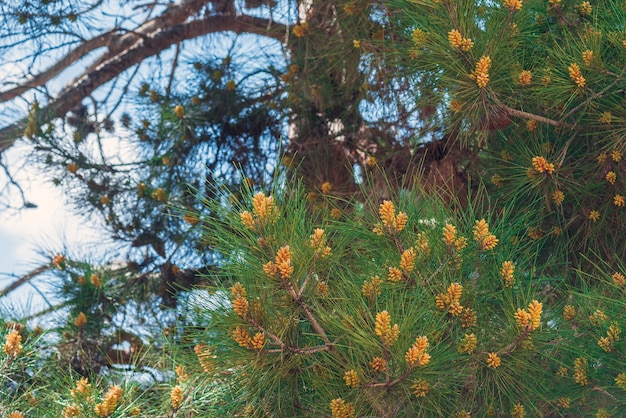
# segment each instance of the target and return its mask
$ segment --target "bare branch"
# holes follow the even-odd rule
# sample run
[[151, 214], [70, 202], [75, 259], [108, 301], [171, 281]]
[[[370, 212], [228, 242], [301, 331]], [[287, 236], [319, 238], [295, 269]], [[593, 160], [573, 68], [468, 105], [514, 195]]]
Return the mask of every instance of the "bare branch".
[[319, 335], [326, 345], [330, 347], [330, 349], [334, 351], [334, 347], [333, 344], [328, 337], [325, 331], [314, 316], [306, 303], [302, 299], [299, 295], [300, 293], [294, 288], [293, 284], [288, 281], [287, 280], [284, 284], [290, 295], [296, 304], [302, 309], [304, 313], [311, 323], [311, 325], [313, 328]]
[[32, 279], [50, 269], [51, 265], [50, 264], [46, 264], [39, 267], [25, 275], [21, 277], [2, 290], [0, 292], [0, 297], [3, 297], [24, 284], [28, 282]]
[[108, 46], [108, 53], [100, 57], [90, 69], [94, 68], [111, 57], [129, 47], [142, 37], [155, 32], [162, 28], [173, 26], [182, 23], [191, 16], [199, 12], [209, 0], [186, 0], [182, 4], [169, 7], [163, 14], [144, 23], [135, 30], [120, 35], [116, 29], [82, 43], [50, 67], [26, 82], [10, 90], [0, 93], [0, 102], [4, 102], [12, 99], [33, 88], [42, 86], [88, 53], [104, 46]]
[[170, 6], [163, 14], [146, 22], [137, 28], [113, 39], [108, 46], [108, 54], [104, 55], [97, 60], [86, 72], [90, 71], [97, 67], [114, 56], [135, 44], [138, 40], [163, 29], [183, 23], [190, 17], [198, 13], [204, 5], [208, 4], [209, 0], [185, 0], [182, 4]]
[[[7, 179], [6, 185], [0, 190], [0, 195], [11, 187], [14, 187], [20, 195], [22, 202], [22, 208], [32, 208], [36, 206], [26, 200], [25, 194], [22, 188], [18, 182], [14, 178], [10, 171], [8, 166], [0, 159], [0, 166], [4, 172]], [[10, 202], [6, 204], [6, 208], [10, 208], [12, 206]]]
[[179, 54], [180, 56], [181, 48], [180, 43], [179, 43], [177, 44], [176, 45], [176, 50], [172, 64], [172, 66], [166, 90], [166, 95], [168, 99], [170, 98], [171, 90], [174, 79], [176, 69], [178, 66]]
[[[75, 79], [59, 93], [57, 97], [40, 110], [39, 119], [40, 123], [46, 123], [64, 115], [77, 106], [96, 89], [115, 78], [125, 71], [140, 63], [147, 58], [155, 55], [175, 44], [185, 40], [192, 39], [212, 33], [231, 31], [238, 34], [251, 33], [282, 40], [284, 25], [274, 25], [268, 29], [268, 20], [244, 15], [219, 15], [176, 25], [156, 32], [139, 39], [131, 46], [109, 59], [103, 62], [91, 71], [87, 71]], [[0, 153], [12, 146], [16, 139], [22, 136], [29, 118], [24, 118], [0, 130]]]
[[557, 121], [546, 117], [515, 109], [509, 107], [500, 101], [495, 94], [491, 97], [497, 105], [509, 115], [512, 116], [530, 120], [534, 120], [538, 122], [547, 124], [552, 126], [565, 128], [570, 129], [574, 128], [574, 125], [569, 124], [562, 121]]
[[615, 85], [619, 82], [623, 81], [622, 77], [626, 69], [624, 69], [616, 78], [612, 83], [607, 86], [601, 91], [594, 94], [569, 111], [568, 113], [561, 118], [561, 122], [565, 120], [585, 106], [589, 105], [593, 101], [597, 99], [602, 98], [606, 93], [610, 91], [612, 95], [622, 94], [623, 90], [617, 90], [613, 89]]
[[107, 45], [112, 40], [115, 33], [109, 32], [80, 44], [79, 46], [75, 48], [53, 65], [36, 76], [17, 86], [7, 91], [0, 93], [0, 102], [7, 102], [33, 88], [42, 86], [64, 70], [90, 52]]

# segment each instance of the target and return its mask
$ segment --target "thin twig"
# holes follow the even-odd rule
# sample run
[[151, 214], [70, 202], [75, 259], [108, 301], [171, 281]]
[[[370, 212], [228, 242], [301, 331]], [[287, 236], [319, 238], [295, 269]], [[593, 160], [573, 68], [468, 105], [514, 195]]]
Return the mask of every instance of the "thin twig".
[[390, 388], [395, 385], [402, 382], [408, 378], [411, 374], [413, 370], [412, 368], [409, 368], [401, 375], [392, 381], [377, 383], [364, 384], [363, 386], [372, 388], [381, 387]]
[[252, 318], [247, 318], [248, 322], [254, 326], [256, 328], [263, 333], [268, 335], [274, 342], [276, 344], [280, 346], [281, 347], [281, 351], [285, 351], [287, 347], [287, 345], [275, 334], [268, 330], [267, 330]]
[[263, 353], [282, 353], [286, 351], [296, 354], [312, 354], [318, 352], [327, 351], [331, 349], [331, 346], [325, 345], [320, 345], [322, 346], [317, 346], [304, 348], [287, 346], [285, 349], [276, 349], [262, 350]]
[[497, 352], [498, 355], [507, 355], [511, 353], [523, 340], [527, 338], [531, 331], [531, 328], [527, 326], [514, 340], [514, 341], [502, 349]]
[[563, 127], [571, 129], [575, 126], [561, 121], [557, 121], [546, 117], [537, 115], [527, 112], [511, 108], [506, 105], [500, 101], [498, 97], [494, 93], [491, 96], [496, 105], [506, 112], [511, 116], [519, 117], [525, 119], [535, 120], [535, 121], [548, 124], [557, 127]]
[[171, 90], [173, 83], [173, 82], [175, 75], [175, 71], [178, 65], [179, 53], [180, 55], [181, 48], [181, 44], [179, 41], [176, 45], [176, 49], [169, 78], [168, 83], [166, 90], [166, 97], [169, 101], [170, 98]]
[[0, 291], [0, 298], [5, 296], [22, 285], [26, 283], [35, 277], [49, 270], [53, 266], [50, 264], [45, 264], [28, 273], [12, 283], [4, 289]]
[[[600, 92], [596, 93], [572, 109], [560, 119], [563, 121], [593, 100], [603, 97], [605, 93], [615, 86], [619, 82], [623, 80], [621, 78], [625, 70], [622, 70], [622, 73], [610, 84], [602, 90]], [[613, 92], [614, 95], [622, 91], [620, 90]]]

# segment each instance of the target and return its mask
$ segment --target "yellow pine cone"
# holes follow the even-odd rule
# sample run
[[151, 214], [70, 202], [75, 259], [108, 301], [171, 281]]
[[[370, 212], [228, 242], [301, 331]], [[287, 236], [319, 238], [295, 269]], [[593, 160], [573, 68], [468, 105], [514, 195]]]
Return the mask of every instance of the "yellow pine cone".
[[382, 293], [381, 286], [382, 280], [377, 276], [373, 276], [370, 281], [365, 281], [362, 286], [362, 292], [363, 296], [368, 298], [373, 299]]
[[464, 334], [464, 336], [460, 344], [459, 343], [458, 351], [462, 353], [471, 354], [473, 353], [477, 346], [477, 339], [475, 335], [476, 334], [470, 333], [472, 334]]
[[551, 176], [555, 171], [555, 167], [553, 163], [549, 163], [543, 156], [537, 156], [532, 158], [531, 162], [534, 169], [539, 173], [546, 173]]
[[205, 344], [198, 344], [194, 347], [194, 351], [202, 368], [204, 372], [209, 373], [213, 371], [214, 367], [212, 360], [211, 361], [212, 355], [210, 348]]
[[358, 386], [359, 382], [359, 378], [357, 372], [354, 370], [349, 370], [345, 372], [344, 379], [347, 387], [355, 388]]
[[491, 65], [491, 60], [489, 56], [482, 56], [476, 64], [475, 69], [471, 75], [475, 80], [479, 88], [484, 88], [489, 82], [489, 72]]
[[274, 201], [272, 196], [266, 196], [261, 192], [254, 194], [252, 201], [253, 209], [254, 214], [263, 221], [268, 219], [272, 217], [275, 209]]
[[291, 252], [289, 246], [284, 246], [279, 249], [277, 253], [276, 260], [276, 264], [279, 272], [282, 279], [289, 279], [294, 270], [293, 266], [291, 264]]
[[75, 399], [81, 397], [85, 399], [89, 398], [91, 391], [91, 384], [89, 383], [87, 378], [83, 377], [76, 382], [76, 387], [70, 391], [71, 396]]
[[448, 33], [448, 40], [451, 46], [455, 48], [459, 48], [461, 44], [463, 37], [459, 30], [454, 29], [449, 32]]
[[531, 84], [532, 78], [532, 74], [531, 72], [527, 70], [522, 70], [524, 71], [521, 71], [517, 78], [517, 82], [522, 86], [527, 86]]
[[475, 221], [475, 225], [473, 230], [474, 238], [477, 243], [480, 250], [493, 250], [499, 241], [495, 236], [489, 232], [488, 225], [485, 220], [486, 219], [483, 219]]
[[524, 418], [525, 414], [525, 410], [522, 404], [518, 402], [514, 407], [512, 413], [512, 418]]
[[325, 231], [320, 228], [316, 228], [313, 233], [310, 237], [309, 246], [315, 250], [315, 257], [325, 258], [331, 254], [331, 248], [326, 245], [326, 240]]
[[333, 418], [350, 418], [354, 417], [355, 413], [354, 405], [351, 403], [347, 403], [341, 398], [336, 398], [331, 401], [330, 404], [331, 413]]
[[566, 397], [560, 397], [558, 401], [557, 406], [561, 407], [559, 408], [567, 409], [570, 407], [571, 399]]
[[425, 365], [430, 362], [431, 356], [425, 352], [429, 345], [427, 337], [422, 336], [417, 338], [413, 345], [408, 349], [405, 355], [405, 359], [410, 367], [420, 367]]
[[576, 315], [576, 311], [573, 305], [566, 305], [564, 308], [563, 315], [565, 319], [569, 321], [574, 319], [575, 315]]
[[572, 63], [568, 68], [569, 75], [571, 79], [578, 86], [576, 87], [582, 88], [585, 86], [586, 82], [585, 78], [583, 77], [579, 67], [577, 63]]
[[486, 361], [488, 366], [489, 367], [494, 369], [498, 368], [501, 364], [501, 360], [497, 353], [493, 352], [489, 353]]
[[178, 385], [171, 389], [170, 396], [172, 408], [177, 411], [180, 407], [182, 403], [183, 399], [183, 391], [182, 386]]
[[325, 281], [322, 281], [317, 284], [316, 289], [319, 294], [324, 297], [328, 297], [330, 289], [328, 285]]
[[78, 328], [82, 328], [87, 322], [87, 318], [85, 314], [82, 312], [80, 312], [78, 316], [75, 318], [74, 323]]
[[446, 224], [443, 228], [443, 239], [444, 243], [448, 246], [453, 246], [457, 237], [457, 233], [456, 229], [453, 225], [449, 224]]
[[11, 357], [17, 357], [23, 351], [23, 347], [21, 343], [22, 337], [17, 330], [11, 330], [5, 337], [5, 343], [3, 346], [3, 352]]
[[280, 278], [286, 280], [290, 278], [293, 273], [294, 269], [291, 263], [291, 251], [289, 245], [281, 247], [278, 251], [274, 262], [271, 261], [263, 265], [263, 270], [269, 275], [276, 278]]
[[102, 403], [95, 405], [94, 410], [98, 416], [103, 417], [109, 417], [116, 409], [118, 404], [122, 397], [123, 393], [121, 387], [117, 386], [111, 386], [107, 392]]
[[403, 252], [401, 256], [400, 268], [407, 275], [413, 271], [415, 267], [416, 257], [416, 250], [412, 247]]
[[394, 233], [398, 233], [402, 231], [405, 227], [408, 220], [408, 216], [404, 213], [400, 211], [396, 216], [395, 209], [395, 205], [390, 201], [386, 200], [379, 206], [379, 214], [383, 225], [387, 228], [389, 232]]
[[621, 152], [617, 150], [613, 150], [610, 154], [613, 162], [619, 162], [621, 161], [623, 156]]
[[457, 302], [455, 302], [450, 305], [449, 310], [450, 314], [454, 316], [458, 316], [463, 312], [464, 308], [464, 307]]
[[504, 6], [511, 10], [512, 11], [517, 11], [521, 10], [522, 6], [522, 0], [504, 0], [503, 2]]
[[71, 404], [71, 405], [66, 406], [63, 411], [63, 418], [72, 418], [77, 417], [81, 414], [81, 410], [79, 406], [75, 404]]
[[573, 378], [575, 382], [581, 386], [585, 386], [588, 382], [587, 373], [587, 365], [588, 363], [586, 358], [582, 357], [575, 359], [574, 364], [574, 373]]
[[260, 350], [262, 349], [265, 343], [265, 338], [264, 334], [259, 332], [255, 334], [250, 343], [251, 344], [253, 349]]
[[402, 272], [401, 270], [395, 267], [389, 267], [389, 274], [387, 280], [391, 282], [398, 282], [402, 281], [403, 277]]
[[388, 369], [388, 365], [387, 361], [380, 357], [374, 357], [370, 363], [370, 365], [374, 371], [378, 372], [382, 372], [387, 370]]
[[613, 283], [617, 286], [624, 286], [626, 283], [626, 276], [618, 272], [616, 272], [611, 276], [613, 280]]
[[231, 292], [231, 297], [234, 298], [240, 297], [245, 298], [247, 297], [247, 293], [245, 289], [241, 283], [237, 282], [230, 288]]
[[469, 308], [465, 307], [459, 317], [460, 317], [461, 323], [463, 328], [474, 327], [477, 323], [477, 319], [476, 312], [471, 308]]
[[500, 273], [503, 281], [504, 281], [505, 287], [511, 287], [515, 282], [514, 273], [515, 267], [512, 261], [505, 261], [502, 265]]
[[254, 230], [255, 228], [255, 222], [253, 217], [251, 213], [247, 211], [244, 211], [240, 213], [240, 218], [241, 222], [246, 228], [250, 230]]
[[239, 344], [239, 346], [247, 348], [252, 344], [252, 340], [248, 332], [243, 328], [239, 326], [235, 328], [236, 329], [232, 332], [232, 336], [233, 340]]
[[414, 382], [412, 386], [413, 392], [417, 397], [424, 397], [428, 394], [430, 387], [427, 381], [423, 379], [420, 378], [415, 381]]
[[99, 288], [103, 285], [102, 284], [100, 277], [96, 274], [92, 274], [90, 277], [90, 282], [94, 287]]
[[528, 306], [528, 311], [530, 315], [531, 326], [531, 330], [536, 330], [540, 326], [542, 310], [542, 304], [535, 300], [533, 300]]
[[525, 310], [521, 309], [517, 309], [516, 313], [514, 315], [517, 325], [523, 328], [527, 327], [530, 324], [531, 320], [530, 314]]
[[399, 335], [399, 328], [397, 324], [391, 325], [391, 319], [389, 314], [386, 310], [376, 314], [376, 319], [375, 332], [380, 338], [383, 343], [387, 346], [391, 346], [398, 339]]
[[463, 287], [463, 286], [458, 283], [453, 283], [448, 287], [447, 292], [452, 302], [459, 302], [462, 295]]
[[248, 309], [249, 305], [247, 299], [243, 297], [239, 296], [237, 296], [233, 301], [232, 303], [234, 312], [243, 318], [245, 318], [248, 312]]

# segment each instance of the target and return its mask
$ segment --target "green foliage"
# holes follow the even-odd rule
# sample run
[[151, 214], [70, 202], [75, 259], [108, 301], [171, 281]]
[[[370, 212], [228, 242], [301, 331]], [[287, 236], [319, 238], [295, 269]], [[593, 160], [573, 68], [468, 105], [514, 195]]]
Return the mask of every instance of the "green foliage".
[[[34, 416], [69, 416], [74, 403], [83, 416], [408, 416], [626, 416], [626, 348], [620, 331], [624, 327], [626, 188], [625, 134], [626, 3], [620, 0], [598, 2], [560, 1], [389, 0], [382, 4], [354, 1], [316, 2], [306, 20], [290, 27], [287, 64], [249, 65], [234, 54], [193, 62], [189, 85], [177, 90], [155, 82], [137, 90], [143, 119], [119, 118], [140, 155], [132, 164], [114, 163], [94, 154], [108, 121], [92, 121], [83, 108], [66, 118], [74, 137], [40, 126], [38, 106], [32, 108], [26, 135], [40, 148], [46, 165], [56, 167], [55, 182], [67, 186], [78, 208], [100, 213], [116, 240], [128, 243], [127, 264], [119, 268], [55, 258], [66, 315], [56, 324], [59, 340], [47, 343], [23, 326], [2, 324], [0, 415], [19, 410]], [[290, 133], [271, 195], [262, 186], [270, 178], [287, 123]], [[110, 411], [96, 410], [111, 387], [119, 384], [123, 394]], [[70, 391], [86, 384], [76, 373], [89, 377], [94, 396], [79, 398]], [[150, 311], [154, 323], [131, 316]], [[140, 386], [142, 372], [157, 376]], [[19, 334], [24, 350], [14, 349]]]
[[[401, 40], [396, 42], [398, 54], [412, 60], [411, 68], [434, 85], [435, 101], [446, 116], [444, 126], [449, 136], [464, 145], [478, 149], [483, 161], [484, 170], [476, 174], [491, 179], [494, 186], [491, 195], [503, 201], [515, 203], [513, 211], [531, 211], [535, 216], [527, 226], [530, 237], [547, 240], [554, 246], [549, 255], [559, 254], [564, 265], [592, 268], [587, 258], [613, 263], [624, 258], [622, 240], [626, 213], [624, 209], [624, 141], [626, 113], [624, 103], [626, 47], [623, 23], [626, 18], [626, 5], [620, 0], [598, 2], [558, 1], [443, 1], [390, 1], [392, 21]], [[538, 171], [532, 160], [542, 156], [555, 169], [548, 172]], [[478, 65], [483, 56], [491, 60], [480, 70]]]
[[[210, 326], [194, 337], [211, 347], [217, 372], [229, 373], [235, 384], [230, 390], [229, 414], [246, 410], [253, 416], [328, 416], [333, 401], [342, 398], [347, 416], [452, 416], [465, 410], [475, 416], [511, 414], [515, 405], [522, 405], [530, 415], [587, 414], [601, 406], [618, 415], [625, 413], [622, 391], [613, 380], [626, 366], [618, 330], [624, 302], [606, 296], [607, 292], [624, 292], [608, 279], [593, 291], [579, 293], [567, 287], [565, 277], [544, 277], [536, 272], [528, 255], [538, 250], [536, 242], [523, 240], [527, 220], [488, 212], [480, 214], [451, 212], [438, 198], [408, 191], [397, 198], [397, 211], [391, 202], [384, 202], [378, 211], [373, 202], [351, 205], [338, 221], [307, 201], [301, 187], [294, 186], [267, 199], [261, 192], [227, 209], [211, 207], [219, 216], [206, 220], [208, 239], [223, 256], [222, 271], [238, 281], [213, 293], [213, 307], [205, 310]], [[565, 297], [575, 308], [576, 316], [567, 320], [562, 316]], [[587, 358], [586, 382], [581, 368], [573, 379], [575, 360]], [[503, 262], [512, 261], [515, 267], [511, 277], [503, 273]], [[597, 341], [611, 333], [609, 351], [603, 350]], [[490, 218], [488, 231], [477, 226], [480, 215]], [[409, 217], [405, 227], [393, 228], [394, 221], [402, 225], [400, 210]], [[501, 363], [488, 363], [489, 354], [496, 354]], [[593, 319], [594, 309], [601, 309], [605, 316]], [[411, 346], [415, 347], [413, 367], [409, 362]], [[326, 210], [336, 203], [326, 195]], [[447, 245], [442, 233], [448, 227]], [[333, 416], [342, 416], [338, 405]]]

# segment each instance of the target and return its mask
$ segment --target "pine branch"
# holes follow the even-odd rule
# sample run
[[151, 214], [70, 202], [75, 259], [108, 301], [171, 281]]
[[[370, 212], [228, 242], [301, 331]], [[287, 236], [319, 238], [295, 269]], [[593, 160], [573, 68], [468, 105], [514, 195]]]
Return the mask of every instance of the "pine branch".
[[[623, 70], [621, 74], [610, 84], [601, 91], [594, 94], [576, 106], [561, 118], [561, 122], [565, 120], [572, 115], [585, 106], [589, 104], [593, 101], [597, 99], [601, 98], [619, 82], [623, 81], [622, 78], [625, 70]], [[612, 91], [612, 94], [620, 94], [624, 91], [620, 89], [621, 90]]]
[[275, 334], [267, 330], [252, 318], [248, 318], [248, 322], [254, 326], [256, 328], [263, 333], [268, 335], [274, 342], [276, 344], [280, 346], [281, 347], [279, 351], [284, 351], [287, 347], [287, 345]]
[[292, 283], [287, 281], [285, 285], [289, 293], [294, 301], [303, 311], [305, 315], [309, 320], [313, 328], [327, 345], [334, 349], [333, 343], [331, 342], [326, 333], [317, 320], [313, 315], [309, 308], [299, 295], [299, 292], [296, 291]]
[[573, 129], [574, 125], [561, 121], [557, 121], [546, 117], [515, 109], [511, 108], [500, 101], [497, 96], [493, 93], [492, 98], [495, 103], [499, 107], [511, 116], [518, 117], [523, 119], [534, 120], [538, 122], [547, 124], [552, 126], [564, 128]]

